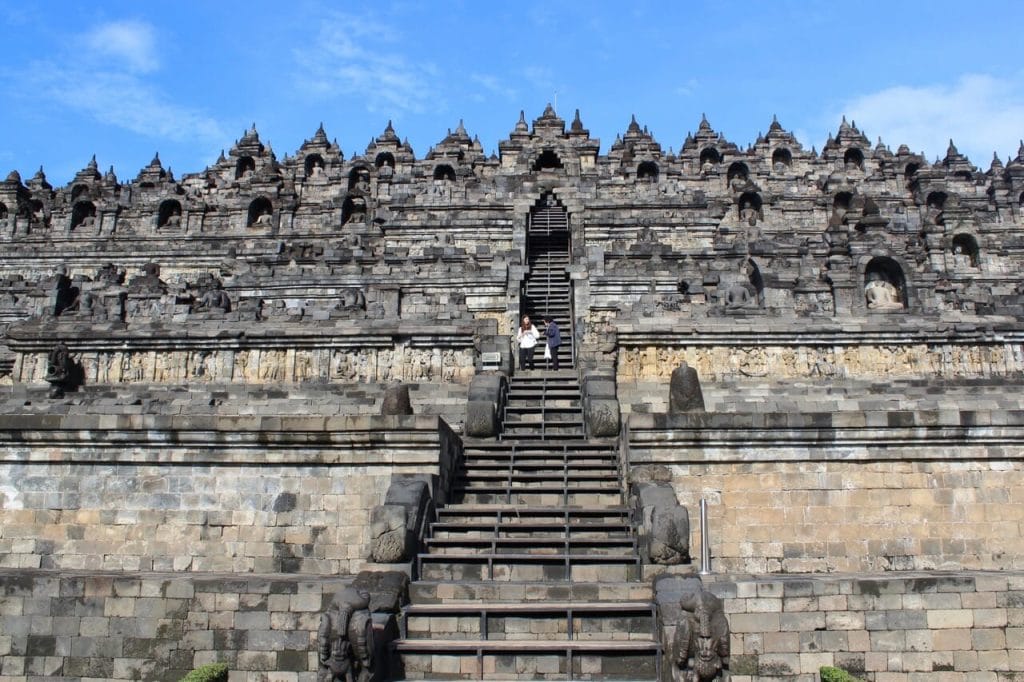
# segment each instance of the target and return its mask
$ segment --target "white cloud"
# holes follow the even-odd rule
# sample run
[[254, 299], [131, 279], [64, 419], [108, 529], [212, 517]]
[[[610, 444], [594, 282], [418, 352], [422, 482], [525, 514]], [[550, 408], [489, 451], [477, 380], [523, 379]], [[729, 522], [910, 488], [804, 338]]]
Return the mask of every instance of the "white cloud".
[[367, 18], [335, 13], [323, 20], [315, 43], [293, 51], [300, 69], [299, 83], [308, 90], [327, 97], [349, 97], [354, 102], [363, 102], [370, 111], [404, 111], [421, 112], [437, 105], [436, 85], [437, 69], [430, 62], [411, 62], [395, 48], [394, 29]]
[[[854, 98], [843, 104], [841, 112], [874, 140], [878, 135], [894, 150], [899, 144], [906, 144], [914, 151], [924, 151], [930, 159], [944, 156], [950, 137], [954, 140], [960, 152], [968, 156], [975, 165], [986, 170], [994, 150], [1004, 159], [1016, 153], [1018, 141], [1024, 132], [1024, 84], [983, 74], [967, 74], [952, 83], [942, 83], [924, 86], [897, 86]], [[835, 131], [840, 115], [833, 114], [829, 124]]]
[[156, 88], [146, 83], [134, 74], [109, 71], [83, 71], [61, 68], [49, 63], [36, 63], [26, 70], [25, 77], [29, 86], [49, 100], [67, 108], [85, 113], [101, 123], [117, 126], [139, 134], [176, 141], [197, 140], [205, 144], [222, 142], [228, 136], [217, 121], [199, 111], [174, 104]]
[[471, 74], [470, 81], [476, 84], [488, 92], [508, 99], [515, 99], [518, 95], [516, 89], [507, 85], [496, 76], [484, 74]]
[[683, 83], [675, 87], [675, 93], [680, 96], [684, 97], [688, 97], [694, 94], [699, 85], [699, 81], [694, 78], [690, 78]]
[[147, 73], [156, 70], [159, 66], [155, 48], [156, 38], [152, 25], [139, 21], [126, 20], [102, 24], [94, 28], [83, 37], [83, 44], [97, 57], [111, 57], [132, 72]]

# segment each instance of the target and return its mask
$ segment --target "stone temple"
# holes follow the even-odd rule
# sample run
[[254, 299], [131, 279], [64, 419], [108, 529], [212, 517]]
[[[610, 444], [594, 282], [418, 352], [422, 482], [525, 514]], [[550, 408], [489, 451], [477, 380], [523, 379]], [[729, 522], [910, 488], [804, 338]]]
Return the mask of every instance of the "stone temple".
[[[1024, 153], [980, 171], [951, 144], [941, 161], [874, 143], [846, 119], [819, 151], [807, 148], [776, 121], [745, 150], [703, 121], [673, 152], [634, 119], [605, 151], [576, 115], [568, 125], [550, 106], [530, 124], [522, 114], [494, 156], [460, 125], [419, 159], [390, 125], [363, 152], [346, 156], [321, 128], [294, 153], [279, 158], [252, 128], [206, 170], [177, 177], [156, 158], [129, 181], [89, 163], [63, 188], [12, 172], [0, 186], [0, 679], [178, 679], [201, 664], [225, 662], [232, 681], [478, 679], [817, 680], [820, 667], [834, 665], [869, 680], [1017, 680], [1024, 677]], [[521, 369], [514, 336], [524, 314], [546, 335], [549, 315], [560, 330], [559, 369], [534, 346], [534, 369]]]

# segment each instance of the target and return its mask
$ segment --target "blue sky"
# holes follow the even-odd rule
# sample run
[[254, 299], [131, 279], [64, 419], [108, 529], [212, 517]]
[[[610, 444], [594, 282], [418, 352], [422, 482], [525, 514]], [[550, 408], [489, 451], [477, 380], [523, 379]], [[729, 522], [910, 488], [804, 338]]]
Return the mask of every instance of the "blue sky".
[[521, 108], [532, 121], [550, 100], [568, 121], [576, 107], [604, 153], [634, 113], [664, 147], [677, 149], [705, 112], [714, 128], [744, 148], [770, 125], [772, 114], [805, 145], [820, 148], [845, 112], [873, 141], [879, 136], [894, 149], [903, 142], [933, 158], [944, 155], [949, 138], [982, 169], [988, 168], [994, 150], [1004, 159], [1015, 154], [1024, 132], [1024, 59], [1020, 59], [1024, 20], [1024, 2], [814, 2], [810, 0], [646, 2], [566, 2], [522, 0], [515, 2], [198, 2], [0, 2], [3, 59], [0, 63], [0, 172], [18, 169], [26, 179], [42, 164], [54, 185], [64, 184], [95, 154], [102, 169], [113, 165], [120, 179], [132, 179], [156, 152], [179, 174], [200, 171], [254, 123], [279, 156], [294, 152], [321, 122], [350, 158], [391, 121], [420, 157], [462, 119], [489, 153], [513, 128]]

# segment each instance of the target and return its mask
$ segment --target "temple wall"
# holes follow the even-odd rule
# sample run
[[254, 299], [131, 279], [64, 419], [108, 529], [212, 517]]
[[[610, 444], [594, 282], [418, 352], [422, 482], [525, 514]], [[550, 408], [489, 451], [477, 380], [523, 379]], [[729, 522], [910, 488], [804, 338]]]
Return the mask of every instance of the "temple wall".
[[192, 466], [182, 469], [157, 465], [28, 464], [0, 465], [0, 477], [4, 482], [0, 526], [0, 565], [11, 567], [143, 571], [293, 572], [319, 574], [347, 574], [357, 571], [369, 555], [369, 516], [371, 508], [383, 502], [392, 468], [352, 466], [343, 469], [313, 466]]
[[0, 471], [0, 566], [12, 568], [145, 571], [220, 571], [238, 574], [283, 572], [316, 575], [347, 575], [360, 571], [370, 555], [369, 521], [372, 507], [382, 504], [393, 474], [423, 474], [435, 477], [434, 490], [439, 503], [461, 447], [457, 436], [437, 417], [180, 417], [176, 424], [170, 417], [120, 416], [66, 417], [59, 428], [60, 417], [24, 415], [6, 421], [21, 424], [22, 431], [3, 431], [5, 443]]
[[960, 457], [954, 462], [867, 462], [859, 463], [808, 461], [744, 464], [672, 465], [672, 480], [680, 501], [695, 514], [702, 496], [708, 499], [712, 560], [717, 570], [748, 573], [853, 572], [896, 570], [1024, 569], [1024, 487], [1024, 470], [1019, 463]]
[[0, 674], [5, 680], [31, 677], [177, 681], [194, 668], [210, 662], [228, 662], [232, 680], [251, 681], [314, 682], [318, 663], [315, 644], [320, 615], [334, 593], [351, 583], [349, 578], [325, 577], [263, 576], [181, 575], [153, 573], [142, 576], [121, 573], [13, 571], [0, 569]]
[[1018, 375], [1024, 371], [1024, 343], [969, 344], [951, 343], [869, 344], [813, 346], [750, 345], [624, 348], [618, 353], [617, 375], [620, 382], [632, 382], [640, 380], [662, 380], [667, 383], [673, 370], [684, 362], [695, 368], [702, 380], [711, 381], [728, 378], [767, 377], [774, 379], [833, 378], [969, 378]]
[[767, 577], [762, 579], [725, 575], [704, 576], [704, 584], [723, 599], [731, 630], [731, 680], [738, 682], [777, 677], [804, 682], [817, 681], [820, 666], [833, 665], [874, 680], [940, 679], [951, 681], [1017, 679], [1024, 670], [1024, 577], [1019, 573], [965, 573], [890, 575]]
[[[631, 415], [628, 424], [628, 453], [631, 476], [671, 481], [680, 502], [689, 508], [695, 529], [700, 498], [708, 499], [712, 563], [716, 570], [737, 573], [859, 572], [907, 570], [1024, 569], [1024, 464], [1024, 414], [1019, 409], [984, 411], [887, 411], [848, 413], [717, 413], [673, 415]], [[701, 556], [694, 542], [693, 556]]]
[[[84, 352], [76, 354], [86, 384], [239, 383], [258, 386], [308, 382], [321, 383], [347, 382], [384, 383], [395, 381], [410, 382], [469, 383], [475, 371], [475, 351], [471, 348], [415, 348], [400, 344], [389, 348], [286, 348], [229, 350]], [[47, 371], [47, 353], [27, 353], [21, 358], [8, 382], [43, 384]]]

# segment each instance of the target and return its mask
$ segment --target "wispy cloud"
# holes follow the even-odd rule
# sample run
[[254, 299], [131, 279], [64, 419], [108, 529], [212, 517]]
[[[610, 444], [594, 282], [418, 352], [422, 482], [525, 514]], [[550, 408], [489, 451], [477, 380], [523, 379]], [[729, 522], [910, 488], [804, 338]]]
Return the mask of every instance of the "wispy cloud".
[[155, 31], [152, 25], [141, 21], [125, 20], [98, 25], [85, 34], [82, 41], [86, 49], [97, 57], [105, 57], [114, 59], [131, 71], [141, 73], [149, 73], [160, 67], [155, 48]]
[[489, 93], [495, 95], [508, 99], [513, 100], [518, 96], [517, 90], [507, 84], [499, 78], [493, 75], [476, 73], [469, 76], [470, 82], [478, 86]]
[[[293, 52], [299, 70], [298, 83], [313, 93], [326, 97], [352, 97], [373, 112], [386, 111], [403, 111], [420, 112], [437, 105], [436, 84], [438, 69], [430, 62], [413, 62], [398, 51], [394, 29], [369, 18], [335, 12], [322, 20], [316, 41]], [[366, 46], [378, 46], [378, 51], [368, 50]]]
[[74, 50], [74, 59], [62, 54], [52, 60], [37, 61], [7, 72], [9, 78], [16, 81], [16, 91], [29, 93], [47, 103], [84, 114], [101, 123], [122, 128], [138, 134], [179, 142], [193, 140], [203, 144], [222, 142], [227, 135], [217, 120], [199, 110], [178, 104], [152, 80], [152, 74], [160, 67], [155, 51], [156, 37], [153, 27], [142, 22], [122, 21], [102, 24], [91, 28], [68, 43]]
[[906, 144], [914, 151], [925, 151], [930, 158], [944, 155], [949, 139], [953, 139], [961, 153], [967, 154], [975, 164], [986, 167], [993, 151], [998, 151], [1003, 158], [1016, 151], [1018, 140], [1024, 130], [1024, 84], [983, 74], [963, 75], [954, 82], [920, 86], [898, 86], [856, 97], [843, 104], [840, 112], [832, 114], [831, 127], [835, 128], [842, 113], [873, 137], [880, 136], [891, 146]]
[[146, 83], [134, 74], [111, 72], [80, 72], [73, 70], [63, 70], [48, 63], [36, 63], [26, 74], [37, 93], [62, 106], [80, 111], [105, 124], [117, 126], [139, 134], [176, 141], [196, 140], [203, 143], [219, 143], [228, 137], [220, 124], [213, 118], [197, 110], [174, 104], [158, 89]]
[[683, 83], [675, 87], [674, 91], [678, 96], [688, 97], [694, 94], [699, 85], [699, 81], [695, 78], [689, 78]]

